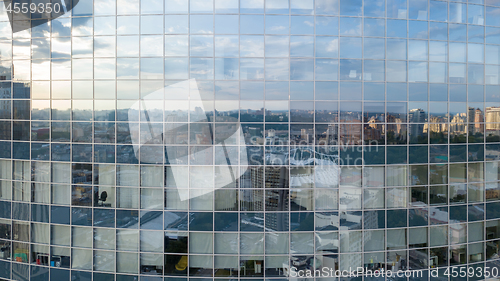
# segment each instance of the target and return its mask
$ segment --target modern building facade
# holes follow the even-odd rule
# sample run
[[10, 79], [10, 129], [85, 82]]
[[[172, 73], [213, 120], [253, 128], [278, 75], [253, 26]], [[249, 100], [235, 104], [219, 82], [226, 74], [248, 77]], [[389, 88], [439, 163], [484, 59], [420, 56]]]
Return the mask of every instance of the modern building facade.
[[[5, 9], [0, 15], [0, 280], [115, 281], [142, 280], [285, 280], [287, 270], [347, 270], [361, 267], [372, 270], [423, 270], [423, 277], [368, 277], [315, 278], [319, 280], [483, 280], [486, 272], [492, 277], [500, 275], [500, 0], [439, 1], [427, 0], [80, 0], [69, 12], [47, 23], [32, 19], [30, 28], [13, 33]], [[449, 272], [453, 268], [474, 273], [461, 279]], [[437, 268], [440, 277], [426, 277]]]

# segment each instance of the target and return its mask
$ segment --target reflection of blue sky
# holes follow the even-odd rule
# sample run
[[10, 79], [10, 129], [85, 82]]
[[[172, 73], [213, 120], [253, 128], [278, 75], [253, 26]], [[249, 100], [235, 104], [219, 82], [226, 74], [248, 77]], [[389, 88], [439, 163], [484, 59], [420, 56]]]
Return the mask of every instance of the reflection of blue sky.
[[190, 18], [190, 31], [191, 33], [200, 34], [213, 34], [213, 16], [211, 15], [191, 15]]
[[264, 16], [262, 15], [241, 15], [240, 18], [240, 34], [263, 34], [264, 32]]
[[314, 18], [309, 16], [292, 16], [291, 19], [291, 34], [313, 34], [314, 32]]
[[188, 1], [182, 0], [165, 0], [165, 12], [168, 13], [187, 13], [188, 11]]
[[340, 58], [361, 58], [362, 56], [362, 38], [342, 37], [340, 39]]
[[288, 54], [289, 38], [288, 36], [266, 36], [265, 43], [266, 47], [265, 52], [266, 57], [286, 57], [290, 54]]
[[163, 8], [164, 4], [162, 0], [142, 0], [140, 1], [141, 5], [140, 6], [141, 10], [140, 10], [142, 14], [162, 14], [163, 12]]
[[266, 100], [286, 100], [288, 99], [289, 87], [288, 82], [266, 82], [266, 86], [265, 87], [266, 91], [265, 94]]
[[365, 1], [364, 6], [364, 15], [368, 17], [384, 17], [385, 13], [385, 1], [383, 0], [371, 0], [369, 1]]
[[94, 35], [114, 35], [116, 31], [116, 18], [114, 17], [97, 17], [95, 18], [94, 19]]
[[[93, 12], [93, 1], [79, 1], [78, 4], [73, 7], [72, 12], [73, 16], [92, 16]], [[66, 3], [69, 3], [69, 1], [66, 1]]]
[[[139, 17], [137, 16], [119, 16], [116, 18], [117, 24], [116, 32], [118, 35], [129, 34], [139, 34]], [[164, 32], [167, 33], [169, 32]]]
[[140, 26], [141, 30], [141, 34], [163, 34], [163, 20], [164, 16], [162, 15], [152, 15], [148, 16], [141, 16], [141, 22]]
[[290, 20], [288, 15], [284, 16], [278, 15], [269, 15], [265, 17], [265, 33], [268, 34], [288, 34], [289, 32], [289, 20]]
[[466, 25], [464, 24], [449, 24], [449, 40], [452, 41], [466, 41], [466, 32], [467, 34]]
[[267, 0], [265, 3], [266, 12], [269, 13], [288, 13], [289, 6], [288, 4], [288, 0]]
[[192, 35], [190, 39], [190, 52], [191, 56], [199, 56], [206, 57], [213, 56], [213, 36]]
[[165, 18], [165, 32], [166, 34], [179, 33], [188, 33], [189, 29], [188, 28], [188, 16], [186, 15], [166, 15]]
[[347, 18], [342, 17], [341, 19], [340, 17], [340, 35], [359, 36], [361, 36], [361, 18], [353, 17], [352, 18], [346, 17]]
[[235, 100], [239, 99], [239, 87], [238, 82], [226, 81], [217, 81], [215, 84], [215, 99], [220, 100]]
[[138, 57], [139, 55], [139, 37], [137, 36], [117, 36], [117, 56], [120, 57]]
[[165, 55], [166, 57], [175, 56], [188, 56], [188, 36], [186, 35], [166, 35], [165, 38]]
[[239, 53], [239, 45], [238, 36], [236, 35], [221, 35], [215, 37], [215, 56], [218, 57], [238, 57]]
[[408, 44], [408, 59], [411, 60], [427, 60], [427, 49], [428, 51], [427, 41], [419, 40], [409, 40]]
[[252, 81], [241, 81], [240, 84], [240, 97], [242, 100], [245, 99], [251, 99], [262, 100], [264, 96], [264, 82]]
[[290, 3], [291, 9], [291, 13], [294, 14], [313, 14], [314, 10], [314, 4], [313, 0], [291, 0]]
[[70, 36], [71, 34], [71, 19], [65, 18], [59, 18], [51, 21], [52, 35], [53, 37]]
[[239, 25], [239, 16], [237, 15], [215, 15], [215, 24], [214, 22], [215, 29], [215, 33], [224, 34], [236, 34], [238, 33]]
[[339, 11], [339, 0], [316, 0], [315, 2], [316, 8], [316, 12], [317, 14], [328, 15], [338, 15]]
[[264, 36], [254, 35], [244, 35], [240, 36], [240, 56], [243, 57], [260, 57], [264, 56]]
[[339, 20], [338, 17], [316, 17], [316, 35], [338, 35]]
[[387, 5], [388, 9], [387, 12], [387, 17], [405, 19], [407, 16], [407, 5], [406, 0], [387, 0]]
[[93, 18], [91, 17], [82, 17], [80, 18], [73, 18], [72, 21], [72, 35], [74, 36], [78, 36], [93, 35]]
[[338, 56], [339, 42], [338, 38], [334, 37], [327, 37], [317, 36], [316, 39], [316, 57], [322, 57], [337, 58]]
[[409, 38], [420, 39], [427, 39], [428, 37], [428, 22], [426, 21], [409, 21]]
[[381, 37], [385, 36], [385, 20], [383, 19], [365, 18], [364, 21], [364, 35], [367, 36], [374, 36]]
[[289, 76], [289, 69], [288, 60], [286, 59], [266, 59], [265, 63], [266, 75], [266, 80], [287, 80]]
[[343, 100], [362, 100], [361, 98], [362, 88], [362, 84], [358, 82], [341, 82], [340, 85], [340, 99]]
[[213, 3], [212, 1], [200, 0], [191, 0], [190, 3], [190, 12], [195, 13], [199, 12], [202, 13], [209, 13], [213, 12]]
[[290, 56], [295, 57], [312, 57], [314, 53], [314, 38], [311, 36], [291, 36], [290, 41]]
[[348, 1], [340, 1], [340, 13], [341, 15], [352, 16], [361, 16], [362, 12], [362, 0], [352, 0]]
[[243, 13], [263, 13], [264, 9], [264, 0], [246, 0], [244, 1], [240, 1], [240, 12]]
[[406, 25], [407, 21], [403, 20], [388, 19], [387, 22], [387, 36], [390, 37], [397, 37], [404, 38], [406, 37], [407, 27]]

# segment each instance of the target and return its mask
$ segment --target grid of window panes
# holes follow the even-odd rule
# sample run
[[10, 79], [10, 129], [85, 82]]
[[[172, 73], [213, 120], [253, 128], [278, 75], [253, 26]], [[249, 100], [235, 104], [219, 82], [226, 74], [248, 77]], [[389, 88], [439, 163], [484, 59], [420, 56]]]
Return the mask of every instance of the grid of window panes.
[[[12, 34], [5, 10], [0, 16], [0, 279], [27, 280], [134, 280], [241, 279], [284, 278], [284, 268], [309, 269], [363, 267], [373, 270], [431, 270], [439, 267], [442, 275], [447, 267], [500, 268], [500, 0], [441, 1], [425, 0], [82, 0], [70, 12], [49, 22]], [[141, 101], [187, 80], [194, 81], [204, 108], [194, 106], [188, 94], [171, 92], [147, 107]], [[207, 194], [228, 164], [243, 174], [232, 183]], [[239, 125], [244, 145], [237, 141], [218, 151], [213, 144], [230, 136]], [[192, 115], [201, 110], [206, 118], [193, 121]]]

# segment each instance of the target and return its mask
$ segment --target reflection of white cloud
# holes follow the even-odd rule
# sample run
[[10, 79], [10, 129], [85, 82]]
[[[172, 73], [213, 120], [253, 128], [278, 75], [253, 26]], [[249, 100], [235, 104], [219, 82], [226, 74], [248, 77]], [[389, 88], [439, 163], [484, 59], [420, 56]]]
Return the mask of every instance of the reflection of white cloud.
[[47, 60], [40, 61], [36, 61], [34, 60], [32, 64], [32, 79], [35, 80], [50, 80], [50, 62]]
[[264, 40], [263, 36], [241, 36], [240, 41], [241, 39], [240, 48], [241, 56], [254, 57], [263, 57], [264, 55]]
[[282, 31], [288, 29], [288, 28], [289, 27], [280, 25], [278, 26], [274, 26], [269, 29], [271, 31], [276, 31], [274, 32]]
[[141, 56], [163, 56], [163, 36], [159, 35], [149, 35], [147, 36], [141, 36], [140, 46], [141, 46], [140, 52]]
[[309, 10], [314, 9], [313, 0], [302, 0], [298, 1], [294, 1], [291, 5], [293, 6], [290, 8], [294, 9], [298, 9]]
[[165, 56], [187, 56], [188, 54], [188, 36], [186, 35], [167, 35], [165, 41], [166, 46], [165, 47]]
[[329, 41], [327, 44], [326, 50], [329, 52], [333, 52], [337, 53], [339, 48], [338, 45], [338, 40], [336, 39], [332, 39], [334, 40]]
[[266, 9], [288, 9], [288, 0], [276, 0], [274, 1], [266, 1]]
[[313, 27], [314, 25], [314, 23], [310, 21], [306, 21], [308, 20], [304, 21], [304, 24], [309, 25], [307, 26]]
[[193, 12], [212, 12], [213, 10], [213, 1], [199, 0], [191, 0], [190, 5], [190, 11]]
[[259, 9], [263, 8], [264, 5], [264, 1], [262, 0], [244, 0], [246, 1], [241, 1], [241, 6], [242, 8], [253, 9]]

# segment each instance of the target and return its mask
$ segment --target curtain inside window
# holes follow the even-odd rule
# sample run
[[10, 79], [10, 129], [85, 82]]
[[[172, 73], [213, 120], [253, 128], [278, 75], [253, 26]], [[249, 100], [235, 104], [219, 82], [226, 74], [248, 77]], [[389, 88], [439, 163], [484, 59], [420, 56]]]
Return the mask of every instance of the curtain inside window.
[[98, 178], [99, 192], [99, 197], [105, 191], [107, 195], [106, 201], [101, 203], [106, 205], [103, 206], [114, 208], [115, 206], [115, 183], [116, 171], [114, 165], [107, 165], [99, 164], [97, 167]]
[[50, 242], [50, 225], [48, 224], [32, 224], [32, 242], [45, 244], [49, 244]]
[[57, 245], [66, 246], [70, 246], [70, 242], [71, 238], [70, 233], [70, 228], [69, 226], [51, 225], [51, 238], [52, 244]]
[[189, 234], [189, 249], [190, 253], [199, 254], [211, 254], [213, 251], [213, 237], [211, 233], [197, 233], [193, 232]]
[[411, 228], [409, 234], [409, 244], [412, 245], [423, 244], [427, 244], [427, 228], [425, 227], [421, 228]]
[[[32, 251], [33, 253], [44, 254], [48, 255], [50, 247], [48, 246], [33, 244], [32, 245]], [[32, 257], [36, 260], [37, 258], [36, 256]]]
[[52, 182], [55, 183], [71, 183], [71, 168], [70, 164], [62, 163], [52, 163]]
[[139, 173], [138, 166], [134, 165], [121, 165], [117, 167], [117, 185], [120, 186], [139, 186]]
[[212, 256], [204, 256], [194, 255], [190, 255], [189, 258], [189, 267], [192, 268], [211, 268], [213, 267], [212, 262]]
[[29, 202], [31, 197], [31, 188], [30, 182], [26, 182], [14, 181], [13, 184], [13, 196], [14, 200], [24, 201], [25, 202]]
[[498, 181], [499, 179], [499, 167], [498, 162], [489, 162], [485, 163], [485, 180], [488, 181]]
[[188, 198], [189, 190], [187, 189], [166, 189], [165, 192], [165, 209], [172, 210], [187, 210], [188, 208], [188, 204], [189, 200], [181, 200], [181, 198]]
[[136, 253], [129, 253], [119, 252], [116, 254], [117, 272], [122, 273], [138, 273], [138, 254]]
[[405, 166], [389, 166], [391, 167], [387, 167], [387, 179], [386, 185], [389, 186], [406, 186], [407, 184], [407, 167]]
[[469, 236], [468, 238], [469, 242], [479, 241], [484, 240], [484, 227], [482, 222], [478, 222], [480, 223], [470, 223], [468, 224], [469, 228]]
[[120, 208], [130, 208], [137, 209], [139, 208], [140, 198], [139, 193], [139, 189], [137, 188], [117, 187], [117, 207]]
[[91, 270], [93, 262], [92, 261], [92, 250], [78, 249], [72, 249], [72, 260], [71, 258], [72, 264], [72, 269], [80, 269]]
[[44, 203], [50, 204], [50, 184], [48, 184], [50, 181], [50, 162], [33, 162], [34, 170], [34, 183], [33, 198], [35, 202]]
[[30, 162], [28, 161], [14, 161], [13, 164], [13, 179], [16, 180], [22, 180], [27, 181], [31, 180], [31, 175]]
[[482, 254], [484, 253], [484, 244], [482, 243], [477, 243], [473, 244], [469, 244], [468, 249], [469, 247], [469, 256], [473, 255]]
[[238, 257], [236, 256], [216, 256], [215, 259], [215, 268], [220, 269], [235, 269], [235, 271], [238, 267]]
[[385, 195], [384, 197], [385, 190], [382, 188], [374, 189], [376, 188], [373, 188], [369, 189], [364, 189], [364, 207], [367, 208], [384, 208], [385, 202]]
[[8, 200], [12, 199], [11, 198], [12, 183], [13, 182], [9, 181], [12, 177], [12, 164], [10, 160], [0, 160], [0, 180], [0, 193], [0, 198]]
[[159, 188], [141, 188], [141, 209], [163, 209], [164, 202], [163, 197], [164, 190]]
[[406, 248], [406, 233], [404, 229], [399, 229], [395, 230], [388, 230], [387, 233], [387, 248], [390, 249]]
[[365, 231], [364, 235], [364, 242], [365, 240], [364, 247], [364, 251], [371, 251], [384, 250], [385, 240], [385, 234], [383, 230], [379, 231]]
[[0, 179], [12, 179], [12, 164], [10, 160], [0, 160]]
[[55, 204], [69, 205], [71, 193], [71, 189], [70, 185], [58, 184], [53, 184], [51, 190], [52, 188], [52, 194], [51, 192], [52, 199], [52, 203]]
[[141, 186], [146, 187], [162, 187], [164, 186], [163, 179], [163, 169], [162, 167], [150, 166], [142, 166], [141, 169]]
[[142, 253], [143, 252], [163, 252], [164, 248], [163, 246], [164, 238], [164, 233], [159, 231], [141, 231], [140, 237], [141, 239], [140, 244]]
[[94, 231], [95, 231], [94, 246], [95, 248], [99, 249], [103, 249], [114, 250], [116, 241], [115, 240], [116, 237], [114, 229], [99, 228], [95, 228]]
[[136, 230], [117, 230], [116, 239], [116, 246], [117, 250], [132, 251], [138, 251], [139, 249], [138, 245], [139, 237], [139, 232]]
[[73, 227], [72, 232], [72, 237], [73, 235], [72, 242], [72, 246], [77, 247], [88, 248], [92, 248], [93, 237], [93, 233], [92, 228], [88, 227]]
[[141, 265], [144, 266], [152, 266], [163, 267], [163, 255], [155, 254], [141, 254]]
[[267, 254], [288, 254], [289, 252], [289, 234], [287, 233], [282, 233], [273, 232], [269, 233], [266, 233], [266, 238], [265, 242], [266, 246], [265, 248]]
[[371, 187], [380, 187], [384, 186], [385, 177], [384, 168], [385, 167], [365, 167], [364, 169], [363, 182], [364, 186]]
[[265, 268], [277, 268], [281, 269], [288, 265], [288, 256], [266, 256], [264, 266], [265, 264]]
[[444, 227], [431, 227], [430, 230], [430, 245], [431, 247], [436, 246], [446, 245], [448, 244], [447, 233], [447, 228], [446, 226]]
[[215, 233], [214, 236], [214, 253], [217, 254], [237, 254], [238, 252], [239, 243], [238, 238], [238, 234], [236, 233]]
[[263, 253], [263, 249], [264, 235], [260, 233], [241, 233], [240, 235], [241, 247], [240, 245], [241, 250], [241, 254], [248, 255], [262, 255]]

